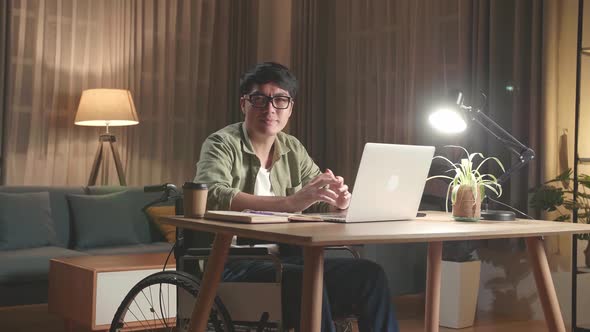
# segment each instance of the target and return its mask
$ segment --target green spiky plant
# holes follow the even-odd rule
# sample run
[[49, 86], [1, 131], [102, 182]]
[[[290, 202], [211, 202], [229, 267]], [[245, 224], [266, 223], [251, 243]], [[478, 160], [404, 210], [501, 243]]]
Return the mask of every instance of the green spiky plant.
[[[589, 223], [590, 219], [590, 195], [587, 190], [590, 190], [590, 176], [585, 174], [578, 175], [578, 180], [579, 186], [576, 201], [573, 200], [573, 188], [570, 188], [570, 184], [574, 181], [572, 169], [568, 169], [554, 178], [531, 190], [532, 195], [529, 202], [529, 207], [547, 212], [556, 211], [558, 214], [554, 221], [566, 222], [571, 222], [573, 208], [578, 208], [578, 221], [584, 223]], [[581, 240], [590, 240], [590, 234], [577, 234], [577, 238]], [[561, 183], [563, 186], [556, 186], [557, 183]]]
[[[440, 156], [436, 156], [432, 159], [440, 159], [446, 162], [450, 167], [446, 172], [454, 172], [454, 176], [440, 175], [429, 177], [428, 180], [438, 178], [450, 180], [447, 190], [445, 203], [449, 201], [449, 194], [453, 205], [455, 203], [458, 189], [462, 185], [467, 185], [471, 187], [474, 197], [482, 199], [485, 193], [486, 187], [498, 197], [502, 195], [502, 188], [493, 174], [481, 174], [480, 169], [487, 161], [492, 160], [496, 162], [504, 172], [503, 164], [496, 157], [490, 157], [484, 158], [483, 154], [479, 153], [470, 153], [464, 148], [460, 146], [449, 145], [444, 148], [461, 149], [465, 154], [466, 158], [461, 159], [460, 163], [454, 163], [447, 158]], [[443, 260], [457, 262], [466, 262], [479, 259], [476, 252], [480, 245], [480, 241], [446, 241], [443, 245]], [[477, 157], [482, 160], [474, 167], [474, 160]], [[448, 202], [445, 209], [448, 213]]]
[[[432, 159], [440, 159], [449, 164], [450, 168], [447, 172], [455, 172], [454, 176], [442, 175], [438, 175], [430, 177], [426, 180], [441, 178], [450, 180], [447, 191], [446, 201], [448, 202], [450, 193], [452, 204], [455, 204], [458, 190], [462, 186], [469, 186], [473, 193], [474, 199], [483, 199], [486, 187], [498, 197], [502, 195], [502, 186], [497, 182], [497, 178], [491, 174], [481, 174], [480, 169], [486, 162], [491, 160], [496, 162], [504, 172], [504, 167], [497, 157], [484, 157], [482, 153], [469, 153], [464, 147], [452, 145], [447, 145], [446, 148], [454, 148], [463, 150], [468, 158], [462, 158], [460, 163], [454, 163], [444, 156], [436, 156]], [[474, 160], [476, 156], [482, 159], [477, 166], [474, 166]], [[447, 206], [447, 213], [448, 211], [448, 203]]]

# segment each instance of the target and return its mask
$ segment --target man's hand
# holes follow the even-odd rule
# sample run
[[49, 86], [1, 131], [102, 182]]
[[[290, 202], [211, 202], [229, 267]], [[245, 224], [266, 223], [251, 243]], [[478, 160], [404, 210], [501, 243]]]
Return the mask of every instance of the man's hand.
[[343, 210], [348, 208], [350, 203], [351, 198], [351, 194], [348, 190], [348, 185], [345, 184], [343, 177], [339, 176], [334, 176], [333, 172], [329, 168], [325, 171], [335, 177], [338, 182], [337, 184], [330, 187], [338, 196], [333, 205], [337, 208]]
[[344, 182], [343, 177], [335, 176], [329, 168], [325, 173], [320, 174], [299, 191], [290, 197], [293, 208], [298, 211], [302, 211], [319, 201], [325, 202], [338, 208], [339, 209], [347, 209], [350, 202], [351, 195], [348, 191], [348, 186]]

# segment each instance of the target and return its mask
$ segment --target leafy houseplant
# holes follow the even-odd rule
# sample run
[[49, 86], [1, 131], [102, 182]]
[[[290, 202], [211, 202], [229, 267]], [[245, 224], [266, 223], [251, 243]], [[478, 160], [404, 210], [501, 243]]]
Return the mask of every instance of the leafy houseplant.
[[[433, 176], [427, 179], [442, 178], [450, 180], [447, 192], [446, 202], [448, 201], [450, 193], [453, 210], [453, 217], [458, 221], [478, 221], [481, 217], [481, 202], [485, 195], [486, 187], [498, 197], [502, 195], [502, 188], [493, 174], [480, 174], [480, 167], [490, 159], [496, 162], [504, 172], [503, 164], [495, 157], [485, 157], [480, 153], [469, 153], [464, 147], [450, 145], [446, 147], [462, 149], [467, 157], [461, 159], [460, 163], [454, 163], [443, 156], [436, 156], [432, 159], [440, 159], [448, 163], [450, 167], [447, 172], [455, 172], [454, 176], [442, 175]], [[474, 165], [474, 160], [477, 156], [482, 159], [477, 165]]]
[[[590, 188], [590, 175], [582, 174], [578, 176], [579, 189], [575, 202], [573, 199], [573, 190], [570, 186], [570, 182], [574, 181], [572, 170], [568, 169], [554, 178], [531, 190], [532, 194], [529, 204], [531, 208], [539, 209], [548, 212], [557, 212], [558, 216], [553, 220], [563, 222], [568, 221], [572, 222], [572, 212], [574, 208], [578, 208], [578, 221], [584, 223], [590, 223], [590, 193], [587, 192]], [[590, 267], [590, 242], [585, 250], [585, 260], [586, 266]], [[579, 234], [575, 236], [580, 240], [590, 240], [590, 234]], [[560, 182], [564, 188], [553, 185]]]
[[[473, 325], [475, 314], [480, 279], [481, 263], [478, 259], [476, 251], [480, 241], [448, 241], [443, 244], [443, 261], [441, 267], [442, 274], [441, 301], [453, 304], [441, 308], [440, 319], [440, 325], [455, 328], [463, 328]], [[438, 178], [451, 180], [448, 186], [445, 202], [449, 202], [449, 195], [453, 208], [453, 217], [459, 221], [476, 221], [480, 219], [481, 204], [486, 188], [498, 196], [502, 194], [502, 189], [495, 176], [488, 174], [480, 174], [480, 167], [489, 160], [493, 160], [504, 170], [503, 166], [497, 158], [491, 157], [486, 158], [480, 153], [469, 153], [465, 148], [458, 146], [445, 146], [450, 148], [461, 149], [465, 154], [466, 158], [462, 158], [459, 163], [454, 163], [442, 156], [435, 156], [434, 159], [440, 159], [447, 163], [450, 167], [446, 172], [454, 173], [454, 176], [444, 175], [431, 176], [428, 180]], [[482, 158], [478, 163], [474, 163], [476, 158]]]

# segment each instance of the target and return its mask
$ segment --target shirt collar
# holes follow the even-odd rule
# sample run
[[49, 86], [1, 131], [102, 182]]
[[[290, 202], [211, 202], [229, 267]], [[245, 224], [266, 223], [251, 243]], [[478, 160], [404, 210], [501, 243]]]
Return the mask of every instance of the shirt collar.
[[[274, 150], [273, 163], [278, 160], [281, 156], [286, 154], [290, 152], [290, 148], [285, 145], [284, 138], [284, 133], [280, 132], [275, 139], [274, 146]], [[242, 140], [243, 144], [242, 145], [244, 152], [254, 155], [256, 154], [253, 150], [252, 144], [247, 132], [244, 121], [241, 124]]]

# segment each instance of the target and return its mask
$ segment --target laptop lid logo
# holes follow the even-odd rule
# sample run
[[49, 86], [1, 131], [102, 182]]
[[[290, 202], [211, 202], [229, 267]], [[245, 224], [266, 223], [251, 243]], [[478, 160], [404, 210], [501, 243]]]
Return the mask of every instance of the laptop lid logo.
[[[393, 192], [394, 191], [398, 188], [399, 184], [399, 176], [394, 174], [395, 175], [390, 176], [387, 182], [387, 187], [386, 187], [389, 192]], [[396, 172], [397, 174], [397, 171]]]

